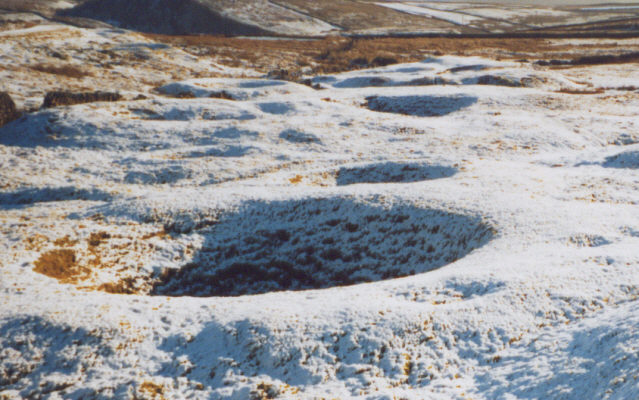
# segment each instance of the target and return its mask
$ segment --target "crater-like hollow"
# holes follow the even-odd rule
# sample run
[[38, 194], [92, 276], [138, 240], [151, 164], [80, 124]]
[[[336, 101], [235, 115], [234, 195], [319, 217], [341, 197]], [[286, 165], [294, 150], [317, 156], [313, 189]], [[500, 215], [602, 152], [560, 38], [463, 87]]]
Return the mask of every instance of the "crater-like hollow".
[[456, 173], [457, 169], [448, 166], [432, 165], [421, 163], [407, 163], [386, 162], [352, 167], [342, 167], [337, 171], [336, 182], [338, 186], [355, 184], [360, 183], [404, 183], [415, 182], [450, 177]]
[[639, 169], [639, 151], [629, 151], [627, 152], [623, 152], [613, 156], [607, 157], [602, 165], [607, 168], [632, 169]]
[[179, 269], [165, 270], [152, 290], [152, 294], [174, 296], [235, 296], [280, 291], [324, 288], [376, 281], [426, 272], [443, 266], [465, 256], [491, 239], [495, 230], [479, 216], [459, 214], [444, 210], [423, 208], [407, 203], [389, 203], [376, 200], [361, 200], [338, 198], [327, 198], [270, 202], [258, 201], [247, 202], [236, 210], [222, 213], [217, 224], [199, 232], [206, 238], [192, 262]]
[[386, 96], [374, 96], [366, 98], [366, 106], [373, 111], [383, 112], [425, 117], [443, 116], [465, 108], [469, 107], [477, 102], [477, 97], [453, 95], [449, 96], [396, 96], [392, 97]]

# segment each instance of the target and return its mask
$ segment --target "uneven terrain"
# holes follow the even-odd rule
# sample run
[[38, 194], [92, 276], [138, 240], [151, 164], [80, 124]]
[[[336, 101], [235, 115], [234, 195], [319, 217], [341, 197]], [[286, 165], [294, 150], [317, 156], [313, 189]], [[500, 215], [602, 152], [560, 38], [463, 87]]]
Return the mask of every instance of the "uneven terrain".
[[337, 37], [308, 41], [141, 34], [111, 27], [74, 27], [40, 14], [4, 12], [0, 26], [0, 89], [15, 101], [17, 115], [0, 129], [0, 398], [143, 398], [254, 399], [275, 398], [464, 399], [593, 398], [623, 399], [639, 397], [639, 213], [638, 39], [360, 39]]
[[413, 36], [461, 35], [468, 36], [524, 36], [565, 35], [600, 36], [604, 35], [637, 36], [639, 21], [639, 5], [630, 1], [612, 1], [604, 3], [591, 0], [561, 1], [522, 1], [498, 0], [490, 2], [478, 1], [442, 1], [288, 0], [183, 0], [178, 2], [167, 0], [0, 0], [0, 10], [19, 12], [35, 12], [43, 17], [82, 27], [100, 27], [109, 26], [159, 34], [211, 34], [263, 36], [322, 37], [335, 34], [359, 37], [364, 36], [406, 35]]

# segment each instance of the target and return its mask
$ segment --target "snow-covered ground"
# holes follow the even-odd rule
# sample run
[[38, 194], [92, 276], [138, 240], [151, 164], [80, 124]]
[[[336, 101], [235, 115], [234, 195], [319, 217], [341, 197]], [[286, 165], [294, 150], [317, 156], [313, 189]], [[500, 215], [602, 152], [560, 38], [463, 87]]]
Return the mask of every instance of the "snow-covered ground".
[[412, 14], [429, 16], [431, 17], [440, 19], [460, 25], [467, 25], [477, 20], [481, 20], [481, 17], [456, 12], [440, 10], [427, 7], [420, 4], [404, 3], [375, 3], [378, 5], [404, 12]]
[[517, 29], [537, 28], [564, 25], [592, 23], [600, 21], [637, 18], [637, 6], [623, 6], [587, 7], [579, 9], [571, 8], [569, 4], [553, 4], [549, 2], [542, 4], [530, 4], [530, 2], [517, 2], [501, 4], [494, 3], [478, 4], [471, 2], [440, 2], [418, 1], [399, 1], [397, 2], [379, 2], [375, 4], [410, 14], [423, 15], [447, 21], [454, 24], [482, 29], [492, 32], [502, 32]]
[[414, 63], [312, 78], [323, 90], [288, 82], [254, 78], [177, 80], [158, 89], [161, 94], [191, 93], [194, 98], [177, 99], [153, 95], [141, 100], [77, 105], [36, 111], [0, 129], [0, 398], [191, 398], [212, 399], [289, 398], [452, 399], [604, 398], [627, 399], [639, 397], [639, 212], [639, 92], [622, 87], [639, 81], [633, 64], [569, 70], [550, 70], [523, 63], [445, 56]]

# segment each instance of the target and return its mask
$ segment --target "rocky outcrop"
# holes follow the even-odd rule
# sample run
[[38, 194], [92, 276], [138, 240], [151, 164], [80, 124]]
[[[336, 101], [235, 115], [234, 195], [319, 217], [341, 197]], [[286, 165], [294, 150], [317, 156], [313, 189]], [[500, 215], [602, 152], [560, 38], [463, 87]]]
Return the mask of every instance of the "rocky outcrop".
[[4, 92], [0, 92], [0, 127], [18, 118], [20, 114], [19, 114], [17, 110], [14, 102], [8, 93]]

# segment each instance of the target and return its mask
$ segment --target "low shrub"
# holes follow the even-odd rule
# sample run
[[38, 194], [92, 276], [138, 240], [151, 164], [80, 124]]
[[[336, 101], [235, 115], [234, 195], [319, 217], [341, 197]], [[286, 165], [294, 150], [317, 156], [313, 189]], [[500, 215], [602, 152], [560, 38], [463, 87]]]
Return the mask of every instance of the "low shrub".
[[94, 102], [109, 101], [118, 101], [122, 99], [122, 97], [119, 93], [103, 92], [96, 92], [74, 93], [67, 91], [55, 91], [46, 93], [42, 106], [42, 108], [47, 108]]

